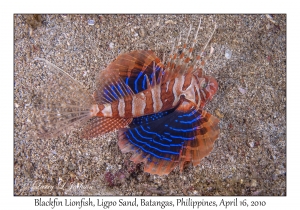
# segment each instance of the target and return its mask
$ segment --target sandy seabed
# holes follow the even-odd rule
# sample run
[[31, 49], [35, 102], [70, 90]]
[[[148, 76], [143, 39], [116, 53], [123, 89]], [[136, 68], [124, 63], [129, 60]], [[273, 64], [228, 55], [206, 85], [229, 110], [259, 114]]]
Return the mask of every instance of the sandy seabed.
[[[21, 195], [286, 195], [286, 15], [183, 15], [77, 15], [73, 14], [63, 15], [46, 15], [36, 16], [15, 14], [14, 19], [14, 171], [14, 195]], [[130, 154], [121, 154], [117, 144], [117, 133], [113, 132], [91, 140], [83, 140], [78, 137], [79, 131], [74, 130], [70, 135], [62, 135], [57, 138], [49, 140], [27, 138], [30, 111], [29, 107], [32, 99], [35, 95], [33, 76], [42, 75], [41, 69], [32, 61], [36, 57], [44, 58], [61, 68], [90, 90], [94, 88], [95, 76], [120, 54], [134, 50], [151, 49], [160, 57], [171, 50], [174, 39], [181, 33], [184, 38], [191, 23], [195, 29], [201, 17], [202, 21], [198, 43], [204, 44], [217, 24], [218, 28], [210, 44], [216, 50], [205, 66], [206, 73], [215, 77], [219, 84], [219, 89], [215, 97], [204, 109], [220, 118], [220, 135], [211, 153], [196, 167], [189, 165], [180, 173], [178, 167], [167, 176], [160, 176], [144, 173], [142, 164], [135, 165], [129, 161]], [[201, 45], [196, 47], [195, 51], [201, 50]]]

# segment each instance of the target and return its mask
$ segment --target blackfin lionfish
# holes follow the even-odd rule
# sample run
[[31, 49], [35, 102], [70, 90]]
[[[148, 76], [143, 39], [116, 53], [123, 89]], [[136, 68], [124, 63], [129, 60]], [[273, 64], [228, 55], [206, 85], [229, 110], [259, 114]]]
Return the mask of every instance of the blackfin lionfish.
[[[206, 156], [212, 151], [214, 143], [219, 134], [218, 119], [203, 109], [206, 103], [211, 100], [218, 88], [218, 83], [214, 78], [204, 74], [202, 68], [212, 52], [204, 57], [203, 53], [210, 41], [213, 33], [199, 54], [193, 55], [194, 47], [196, 43], [201, 21], [195, 33], [194, 38], [189, 47], [189, 38], [192, 27], [190, 28], [185, 42], [181, 45], [181, 36], [174, 46], [169, 56], [164, 56], [163, 62], [151, 51], [138, 50], [120, 55], [97, 75], [96, 88], [93, 96], [76, 80], [59, 68], [44, 59], [36, 58], [52, 69], [47, 74], [51, 78], [47, 85], [50, 93], [42, 96], [43, 102], [35, 106], [39, 111], [33, 122], [36, 126], [36, 133], [39, 138], [50, 138], [64, 133], [74, 126], [83, 126], [81, 133], [83, 138], [89, 139], [114, 130], [118, 129], [118, 146], [123, 153], [132, 152], [131, 160], [135, 163], [144, 163], [144, 171], [153, 174], [163, 175], [168, 174], [178, 165], [182, 171], [185, 162], [190, 162], [195, 166], [199, 164], [201, 159]], [[177, 53], [180, 48], [182, 53]]]

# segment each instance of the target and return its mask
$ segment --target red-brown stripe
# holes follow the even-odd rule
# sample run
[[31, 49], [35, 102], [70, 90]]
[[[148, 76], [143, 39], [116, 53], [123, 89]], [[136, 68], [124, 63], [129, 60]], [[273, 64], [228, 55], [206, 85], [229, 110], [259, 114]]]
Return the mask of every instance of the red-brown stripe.
[[182, 90], [185, 91], [191, 84], [192, 79], [193, 75], [191, 74], [185, 76], [183, 85]]
[[118, 108], [119, 101], [115, 101], [111, 103], [112, 115], [112, 117], [119, 117], [119, 113]]
[[152, 94], [150, 90], [151, 89], [148, 89], [144, 91], [144, 92], [146, 99], [146, 106], [144, 112], [144, 114], [150, 114], [154, 112], [153, 105]]
[[128, 96], [124, 98], [125, 106], [125, 117], [130, 118], [132, 117], [132, 99], [131, 95], [129, 98]]
[[173, 88], [175, 81], [176, 80], [172, 80], [167, 83], [164, 83], [161, 87], [161, 98], [163, 105], [162, 110], [166, 110], [170, 108], [170, 106], [171, 108], [175, 98], [173, 94]]

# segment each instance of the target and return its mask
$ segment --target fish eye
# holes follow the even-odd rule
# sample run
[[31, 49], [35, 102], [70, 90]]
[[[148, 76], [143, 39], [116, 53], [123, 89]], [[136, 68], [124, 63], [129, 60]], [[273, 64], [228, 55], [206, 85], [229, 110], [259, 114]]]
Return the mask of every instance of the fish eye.
[[200, 88], [203, 89], [205, 89], [207, 87], [208, 83], [204, 80], [200, 83]]

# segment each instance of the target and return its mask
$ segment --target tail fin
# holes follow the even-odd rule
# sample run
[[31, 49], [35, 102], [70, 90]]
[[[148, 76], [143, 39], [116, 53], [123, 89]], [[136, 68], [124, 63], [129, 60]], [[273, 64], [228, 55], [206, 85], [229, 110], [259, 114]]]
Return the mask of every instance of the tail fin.
[[29, 137], [42, 138], [52, 138], [64, 133], [69, 132], [72, 128], [80, 126], [92, 117], [91, 107], [93, 107], [93, 98], [83, 86], [83, 85], [61, 69], [44, 59], [36, 58], [35, 60], [39, 61], [36, 65], [41, 65], [40, 68], [44, 70], [40, 76], [34, 75], [36, 78], [32, 78], [33, 92], [34, 92], [30, 106], [31, 109], [32, 107], [31, 116], [28, 121], [30, 124], [31, 129], [29, 133]]

